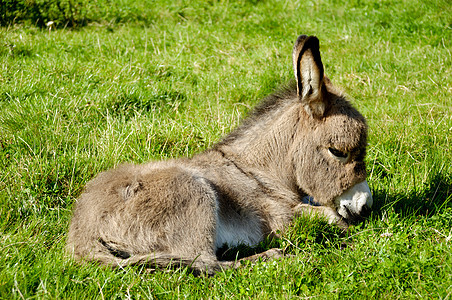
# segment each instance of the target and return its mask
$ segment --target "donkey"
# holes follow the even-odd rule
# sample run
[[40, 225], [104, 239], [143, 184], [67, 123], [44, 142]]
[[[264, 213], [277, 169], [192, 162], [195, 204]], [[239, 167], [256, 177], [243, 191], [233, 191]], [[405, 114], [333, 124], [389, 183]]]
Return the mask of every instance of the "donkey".
[[[212, 274], [225, 268], [237, 267], [240, 261], [221, 261], [216, 255], [218, 249], [242, 244], [253, 246], [268, 236], [274, 236], [285, 229], [295, 216], [304, 214], [324, 216], [329, 222], [345, 229], [349, 224], [369, 215], [373, 200], [366, 179], [365, 156], [366, 152], [367, 126], [364, 118], [332, 85], [325, 75], [319, 49], [319, 40], [313, 36], [300, 35], [293, 48], [293, 65], [295, 81], [265, 99], [238, 128], [210, 149], [191, 158], [152, 162], [141, 165], [126, 164], [100, 174], [90, 182], [76, 202], [68, 234], [67, 248], [77, 260], [97, 262], [115, 267], [140, 264], [153, 268], [173, 266], [186, 266], [194, 272]], [[244, 259], [273, 258], [282, 256], [281, 250], [272, 249]]]

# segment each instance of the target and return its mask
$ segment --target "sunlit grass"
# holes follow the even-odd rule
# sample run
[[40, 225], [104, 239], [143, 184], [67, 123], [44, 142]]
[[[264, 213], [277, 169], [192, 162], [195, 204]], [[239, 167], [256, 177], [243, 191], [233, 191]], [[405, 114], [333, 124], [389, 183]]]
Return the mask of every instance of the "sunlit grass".
[[[452, 144], [452, 106], [451, 9], [446, 1], [324, 1], [231, 1], [152, 3], [121, 1], [102, 8], [105, 13], [86, 27], [41, 29], [26, 24], [0, 28], [0, 286], [0, 298], [238, 298], [339, 297], [416, 298], [448, 298], [452, 290], [450, 241], [452, 237]], [[193, 155], [209, 147], [234, 128], [260, 99], [291, 78], [291, 52], [294, 40], [301, 33], [319, 36], [326, 73], [346, 94], [367, 119], [370, 128], [367, 162], [368, 180], [374, 195], [375, 209], [369, 221], [354, 228], [345, 236], [318, 220], [300, 219], [280, 240], [264, 242], [260, 247], [280, 247], [293, 256], [278, 262], [247, 264], [237, 270], [228, 270], [211, 278], [195, 277], [183, 270], [148, 273], [140, 267], [114, 270], [93, 265], [77, 265], [65, 255], [64, 246], [72, 205], [88, 180], [101, 171], [125, 162], [141, 163], [146, 161]]]

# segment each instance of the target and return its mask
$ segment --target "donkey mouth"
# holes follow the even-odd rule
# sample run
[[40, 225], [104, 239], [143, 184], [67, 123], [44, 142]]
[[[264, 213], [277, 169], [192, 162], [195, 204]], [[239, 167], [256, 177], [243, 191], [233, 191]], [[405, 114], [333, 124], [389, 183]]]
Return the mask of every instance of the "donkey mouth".
[[373, 200], [371, 192], [366, 180], [355, 185], [334, 200], [336, 205], [338, 214], [348, 221], [354, 223], [362, 220], [370, 216]]
[[345, 210], [345, 214], [339, 214], [350, 224], [357, 224], [362, 222], [370, 216], [371, 212], [371, 208], [370, 208], [366, 205], [365, 205], [358, 214], [351, 210], [347, 207], [342, 208], [342, 210]]

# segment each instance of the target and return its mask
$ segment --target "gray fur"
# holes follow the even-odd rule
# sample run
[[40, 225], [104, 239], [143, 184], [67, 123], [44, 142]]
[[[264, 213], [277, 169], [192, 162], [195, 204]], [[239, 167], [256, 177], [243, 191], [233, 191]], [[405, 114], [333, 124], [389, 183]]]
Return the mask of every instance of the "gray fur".
[[[117, 267], [134, 264], [145, 264], [151, 267], [188, 266], [195, 272], [205, 272], [212, 274], [224, 268], [236, 267], [239, 263], [218, 261], [215, 251], [225, 243], [231, 246], [243, 243], [252, 245], [282, 230], [299, 214], [319, 214], [343, 228], [347, 227], [347, 221], [338, 214], [335, 198], [366, 178], [364, 159], [366, 145], [367, 127], [363, 116], [349, 104], [324, 75], [317, 38], [300, 36], [295, 44], [293, 54], [295, 81], [280, 91], [266, 98], [238, 128], [210, 149], [191, 158], [147, 163], [142, 165], [126, 164], [100, 174], [88, 183], [85, 190], [76, 202], [67, 240], [67, 248], [77, 260], [98, 262]], [[344, 163], [329, 156], [329, 147], [348, 153], [350, 158]], [[273, 249], [246, 259], [253, 260], [259, 257], [280, 257], [282, 252]], [[302, 198], [308, 195], [319, 205], [303, 203]]]

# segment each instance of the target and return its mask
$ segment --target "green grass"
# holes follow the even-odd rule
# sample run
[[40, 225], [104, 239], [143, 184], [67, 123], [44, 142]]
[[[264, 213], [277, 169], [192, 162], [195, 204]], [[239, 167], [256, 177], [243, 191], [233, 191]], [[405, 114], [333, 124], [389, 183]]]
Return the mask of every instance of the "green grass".
[[[425, 298], [450, 299], [452, 294], [452, 142], [452, 11], [447, 0], [335, 1], [194, 1], [152, 2], [123, 0], [109, 4], [99, 1], [103, 11], [87, 25], [73, 28], [41, 29], [32, 25], [18, 24], [0, 28], [0, 298], [264, 298]], [[369, 221], [353, 228], [347, 236], [342, 236], [319, 220], [299, 219], [281, 240], [263, 242], [262, 247], [279, 246], [295, 256], [277, 262], [248, 264], [237, 270], [230, 270], [210, 278], [194, 277], [183, 270], [150, 274], [138, 267], [115, 271], [94, 265], [76, 265], [63, 251], [72, 205], [86, 183], [97, 173], [126, 161], [139, 163], [151, 160], [194, 155], [210, 146], [231, 130], [261, 98], [291, 78], [291, 51], [294, 40], [301, 33], [319, 36], [326, 73], [336, 85], [342, 88], [369, 122], [368, 180], [374, 195], [375, 209]]]

